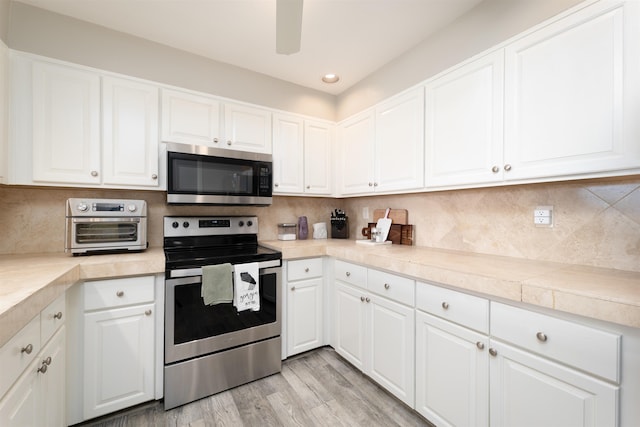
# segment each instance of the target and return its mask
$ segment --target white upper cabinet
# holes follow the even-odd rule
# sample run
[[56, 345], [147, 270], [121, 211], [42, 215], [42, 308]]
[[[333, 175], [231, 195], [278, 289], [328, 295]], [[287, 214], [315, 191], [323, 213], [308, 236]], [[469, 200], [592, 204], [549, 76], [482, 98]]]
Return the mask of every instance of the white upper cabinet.
[[392, 99], [376, 107], [375, 132], [375, 176], [374, 185], [375, 191], [385, 192], [390, 191], [421, 189], [424, 185], [424, 89], [420, 87], [398, 97]]
[[304, 191], [309, 194], [324, 195], [332, 195], [333, 187], [332, 162], [332, 152], [334, 125], [322, 122], [305, 120], [304, 125]]
[[162, 124], [161, 139], [165, 142], [173, 142], [216, 147], [220, 145], [221, 138], [220, 129], [220, 102], [215, 98], [167, 89], [162, 89]]
[[151, 85], [123, 79], [103, 77], [103, 161], [104, 167], [103, 180], [104, 184], [150, 186], [158, 186], [158, 100], [158, 87]]
[[503, 49], [466, 64], [431, 81], [426, 85], [425, 128], [425, 187], [432, 187], [493, 182], [502, 180], [503, 121], [503, 96], [504, 72]]
[[373, 110], [370, 110], [352, 117], [340, 125], [340, 155], [342, 184], [340, 193], [344, 195], [372, 192], [374, 183], [374, 154], [375, 131]]
[[101, 179], [100, 156], [100, 77], [96, 73], [54, 64], [39, 62], [33, 62], [33, 181], [84, 184], [99, 184]]
[[274, 134], [273, 153], [273, 183], [275, 193], [303, 193], [304, 189], [303, 177], [304, 173], [304, 124], [302, 119], [294, 116], [275, 114], [273, 118], [273, 130]]
[[0, 39], [0, 184], [7, 183], [8, 165], [8, 130], [9, 86], [9, 49]]
[[640, 133], [640, 78], [640, 3], [634, 1], [624, 2], [605, 1], [596, 3], [532, 33], [506, 47], [505, 122], [505, 179], [552, 177], [601, 172], [640, 167], [640, 145], [638, 141]]
[[267, 153], [272, 153], [272, 115], [269, 110], [238, 104], [228, 103], [224, 105], [224, 121], [225, 125], [224, 132], [225, 134], [224, 145], [231, 149], [236, 150]]

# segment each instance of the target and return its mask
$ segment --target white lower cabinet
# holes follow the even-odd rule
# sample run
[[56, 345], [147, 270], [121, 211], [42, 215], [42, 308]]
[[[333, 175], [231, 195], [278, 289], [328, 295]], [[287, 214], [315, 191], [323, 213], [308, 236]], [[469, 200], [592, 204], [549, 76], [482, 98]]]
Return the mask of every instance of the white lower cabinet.
[[312, 258], [300, 260], [289, 261], [287, 265], [287, 326], [286, 330], [287, 356], [290, 356], [319, 347], [324, 345], [323, 330], [323, 324], [324, 320], [323, 311], [323, 258]]
[[[414, 339], [415, 325], [413, 305], [414, 281], [336, 260], [335, 265], [334, 319], [335, 325], [333, 340], [335, 351], [381, 385], [388, 391], [408, 405], [414, 407]], [[410, 306], [397, 301], [404, 300], [406, 294], [411, 294]], [[384, 291], [379, 292], [389, 292], [389, 298], [378, 295], [379, 283]]]
[[[63, 295], [47, 307], [0, 350], [0, 360], [2, 364], [2, 382], [3, 390], [7, 390], [5, 381], [10, 376], [20, 376], [16, 381], [9, 385], [8, 391], [0, 400], [0, 425], [4, 427], [43, 426], [66, 427], [65, 406], [66, 387], [65, 376], [65, 335], [64, 319], [66, 315]], [[18, 366], [14, 362], [20, 363], [30, 361], [26, 369], [12, 370]], [[40, 351], [40, 343], [44, 344]]]

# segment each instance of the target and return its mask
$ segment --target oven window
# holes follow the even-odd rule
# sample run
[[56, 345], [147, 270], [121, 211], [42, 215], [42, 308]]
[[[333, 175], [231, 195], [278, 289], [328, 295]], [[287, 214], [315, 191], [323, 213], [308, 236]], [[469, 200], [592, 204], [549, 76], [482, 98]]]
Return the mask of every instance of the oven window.
[[138, 238], [138, 223], [97, 222], [95, 223], [76, 223], [76, 242], [80, 244], [95, 243], [122, 242], [135, 242]]
[[201, 283], [175, 286], [174, 303], [175, 316], [174, 323], [174, 345], [196, 340], [203, 339], [256, 326], [272, 323], [276, 321], [276, 307], [277, 277], [275, 273], [260, 275], [260, 311], [247, 310], [238, 312], [232, 303], [209, 306], [204, 304], [201, 295]]

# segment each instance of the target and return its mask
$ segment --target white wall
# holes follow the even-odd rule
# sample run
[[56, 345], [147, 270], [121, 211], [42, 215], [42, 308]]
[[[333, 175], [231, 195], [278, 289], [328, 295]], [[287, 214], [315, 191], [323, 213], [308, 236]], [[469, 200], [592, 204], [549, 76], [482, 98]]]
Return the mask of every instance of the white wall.
[[[280, 80], [241, 68], [202, 57], [89, 23], [13, 1], [10, 10], [9, 47], [15, 49], [106, 70], [218, 95], [269, 107], [331, 120], [335, 120], [335, 96]], [[4, 6], [9, 0], [0, 0]], [[0, 9], [0, 17], [4, 15]]]
[[496, 45], [521, 32], [581, 2], [583, 0], [485, 0], [463, 16], [404, 54], [390, 62], [338, 96], [336, 116], [338, 120], [342, 120], [416, 84], [462, 61]]

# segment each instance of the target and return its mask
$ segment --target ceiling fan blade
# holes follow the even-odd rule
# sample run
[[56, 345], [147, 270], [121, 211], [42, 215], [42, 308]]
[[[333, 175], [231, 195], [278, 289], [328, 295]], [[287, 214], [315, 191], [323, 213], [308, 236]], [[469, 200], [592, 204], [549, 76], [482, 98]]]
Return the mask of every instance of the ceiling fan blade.
[[276, 7], [276, 53], [281, 54], [292, 54], [298, 52], [300, 48], [302, 18], [303, 0], [277, 0]]

